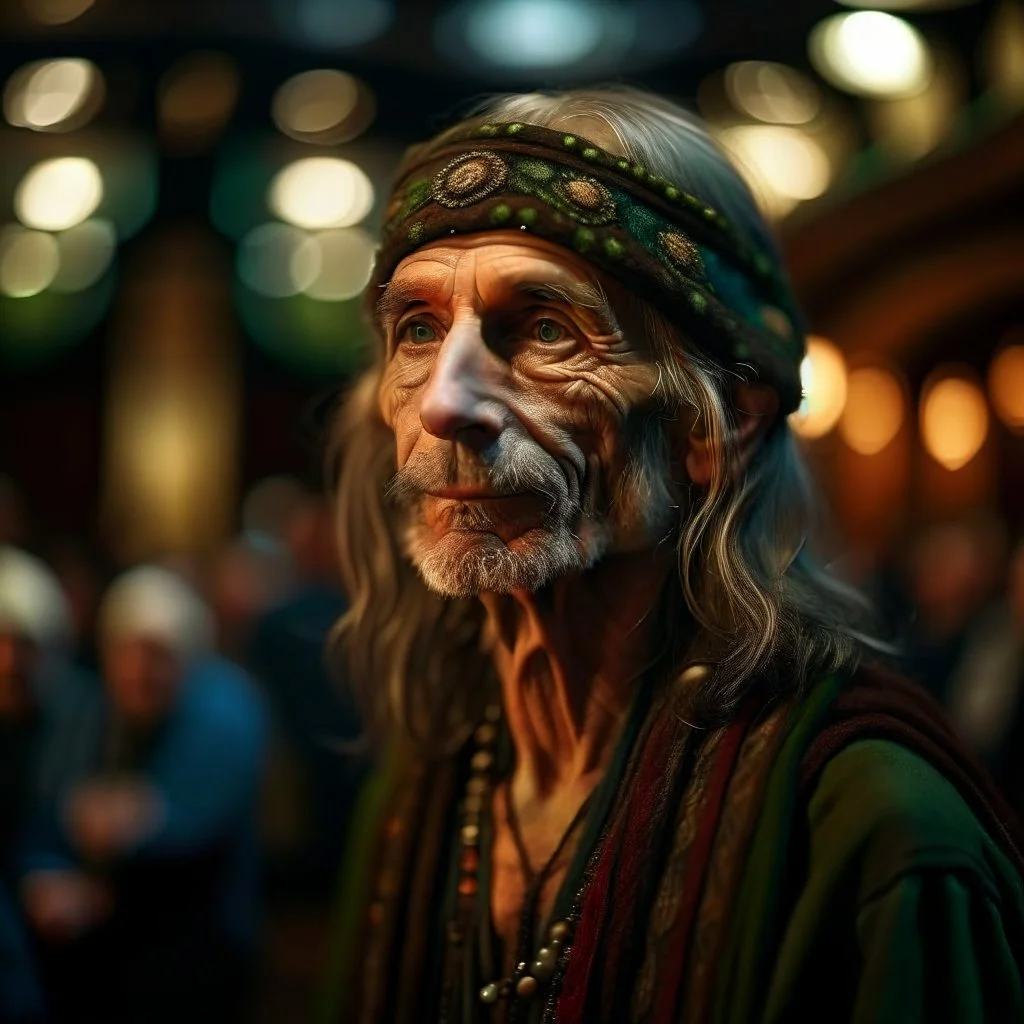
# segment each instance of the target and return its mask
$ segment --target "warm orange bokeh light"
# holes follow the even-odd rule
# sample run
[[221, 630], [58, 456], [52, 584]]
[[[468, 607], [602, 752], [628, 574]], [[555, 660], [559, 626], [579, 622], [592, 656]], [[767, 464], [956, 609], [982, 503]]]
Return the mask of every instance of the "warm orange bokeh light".
[[1006, 347], [996, 355], [991, 364], [989, 372], [989, 392], [995, 411], [1002, 421], [1012, 430], [1024, 430], [1024, 343]]
[[903, 391], [899, 382], [890, 371], [879, 367], [865, 367], [852, 371], [848, 380], [847, 403], [839, 424], [840, 433], [847, 445], [859, 454], [872, 455], [882, 452], [896, 436], [902, 424], [905, 412]]
[[988, 432], [988, 410], [983, 392], [977, 384], [962, 376], [936, 376], [924, 390], [920, 410], [920, 423], [922, 439], [926, 449], [933, 458], [949, 470], [956, 470], [967, 464], [980, 451]]
[[842, 414], [847, 398], [847, 374], [845, 360], [841, 352], [832, 342], [820, 337], [808, 337], [807, 352], [800, 369], [804, 398], [798, 410], [790, 416], [790, 423], [795, 433], [804, 438], [812, 439], [821, 437], [831, 431]]

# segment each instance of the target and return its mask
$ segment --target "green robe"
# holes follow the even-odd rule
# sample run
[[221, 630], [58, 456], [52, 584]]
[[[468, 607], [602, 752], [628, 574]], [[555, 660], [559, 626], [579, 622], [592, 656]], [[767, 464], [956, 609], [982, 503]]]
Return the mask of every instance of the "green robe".
[[864, 740], [851, 744], [827, 765], [807, 807], [809, 869], [789, 914], [771, 974], [767, 1002], [753, 1019], [770, 1023], [817, 1018], [861, 1024], [912, 1024], [918, 1022], [1024, 1021], [1024, 991], [1013, 948], [1020, 950], [1024, 908], [1024, 886], [1009, 859], [982, 826], [953, 785], [918, 755], [890, 741]]
[[[656, 724], [646, 739], [647, 793], [675, 787], [661, 817], [640, 816], [654, 846], [639, 870], [648, 875], [632, 895], [621, 863], [609, 877], [606, 920], [578, 1001], [566, 999], [580, 955], [574, 946], [555, 1012], [543, 1019], [560, 1022], [766, 1024], [807, 1020], [869, 1024], [932, 1022], [1024, 1022], [1024, 884], [1006, 836], [998, 837], [1001, 809], [984, 800], [972, 806], [957, 786], [972, 785], [972, 768], [946, 776], [920, 754], [890, 739], [855, 738], [829, 757], [809, 791], [800, 791], [800, 769], [845, 691], [835, 680], [741, 731], [717, 812], [707, 815], [688, 793], [711, 790], [732, 726], [689, 747], [688, 780], [680, 784], [661, 755], [677, 746], [669, 736], [659, 749], [651, 737], [672, 727]], [[372, 892], [355, 865], [380, 873], [382, 848], [362, 845], [346, 870], [340, 909], [345, 921], [321, 1021], [433, 1021], [433, 1011], [420, 1002], [407, 951], [418, 944], [417, 927], [436, 933], [441, 920], [421, 921], [415, 898], [397, 897], [397, 925], [384, 945], [368, 946], [359, 925]], [[409, 831], [405, 873], [429, 879], [420, 907], [429, 907], [431, 822], [445, 821], [443, 807], [458, 799], [457, 788], [427, 787], [410, 801], [422, 810]], [[383, 784], [367, 793], [366, 840], [395, 812]], [[622, 800], [624, 819], [645, 801], [636, 778]], [[652, 852], [660, 845], [685, 858], [682, 875]], [[370, 976], [378, 1008], [370, 1013], [355, 995]], [[692, 852], [704, 821], [712, 827], [704, 861]], [[627, 846], [636, 834], [627, 821], [620, 838]], [[679, 928], [689, 899], [692, 924]], [[587, 1007], [568, 1014], [565, 1005]], [[676, 934], [691, 935], [680, 947]]]

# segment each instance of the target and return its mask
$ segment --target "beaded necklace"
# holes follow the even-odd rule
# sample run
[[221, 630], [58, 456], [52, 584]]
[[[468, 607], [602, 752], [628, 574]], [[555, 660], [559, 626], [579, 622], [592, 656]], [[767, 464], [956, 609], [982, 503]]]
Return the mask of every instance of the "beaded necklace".
[[[510, 976], [500, 978], [490, 911], [493, 822], [490, 812], [498, 776], [510, 752], [510, 737], [501, 727], [501, 708], [491, 704], [474, 735], [475, 746], [460, 811], [454, 906], [448, 903], [440, 1020], [456, 1024], [502, 1019], [509, 1024], [550, 1017], [571, 952], [573, 938], [590, 881], [604, 845], [610, 820], [638, 737], [648, 716], [653, 688], [653, 673], [649, 672], [641, 684], [605, 775], [567, 829], [554, 854], [529, 883], [521, 914], [514, 970]], [[582, 827], [582, 834], [543, 931], [543, 942], [536, 948], [536, 906], [541, 888], [574, 833]], [[513, 809], [513, 840], [521, 844]], [[504, 1009], [497, 1019], [493, 1012]]]

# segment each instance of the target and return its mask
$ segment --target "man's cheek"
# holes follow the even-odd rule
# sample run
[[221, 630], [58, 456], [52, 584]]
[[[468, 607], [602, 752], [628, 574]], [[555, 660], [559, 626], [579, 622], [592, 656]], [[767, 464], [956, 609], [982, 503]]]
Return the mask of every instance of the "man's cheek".
[[417, 407], [408, 402], [398, 410], [391, 425], [395, 435], [395, 447], [397, 468], [403, 468], [408, 461], [422, 431], [419, 420]]

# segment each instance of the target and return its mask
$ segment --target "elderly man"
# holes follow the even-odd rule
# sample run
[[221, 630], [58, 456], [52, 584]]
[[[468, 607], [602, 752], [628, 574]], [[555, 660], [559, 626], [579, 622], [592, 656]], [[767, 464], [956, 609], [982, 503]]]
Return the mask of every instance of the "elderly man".
[[380, 782], [365, 798], [367, 847], [352, 854], [353, 900], [338, 978], [338, 1021], [702, 1021], [1024, 1019], [1019, 962], [1024, 914], [1020, 852], [998, 799], [960, 751], [922, 693], [858, 663], [872, 646], [858, 597], [815, 562], [807, 471], [784, 419], [800, 401], [801, 326], [775, 250], [746, 189], [701, 127], [682, 111], [650, 94], [620, 89], [507, 97], [411, 152], [400, 170], [369, 295], [380, 346], [339, 419], [339, 543], [352, 607], [342, 624], [353, 681], [362, 689], [368, 721], [395, 739]]
[[54, 1020], [154, 1021], [235, 1020], [242, 1008], [245, 973], [255, 938], [257, 889], [256, 808], [265, 738], [264, 709], [242, 671], [211, 657], [213, 619], [199, 596], [177, 575], [159, 567], [141, 567], [115, 581], [100, 606], [99, 636], [104, 686], [70, 685], [56, 695], [54, 718], [44, 743], [40, 767], [42, 798], [25, 843], [21, 896], [40, 951]]
[[[37, 782], [36, 751], [46, 724], [48, 697], [72, 670], [64, 658], [72, 642], [72, 621], [68, 603], [54, 574], [39, 559], [17, 548], [0, 544], [0, 1020], [15, 1022], [43, 1020], [44, 1005], [31, 953], [13, 894], [17, 852], [24, 823]], [[0, 504], [4, 480], [0, 478]]]

